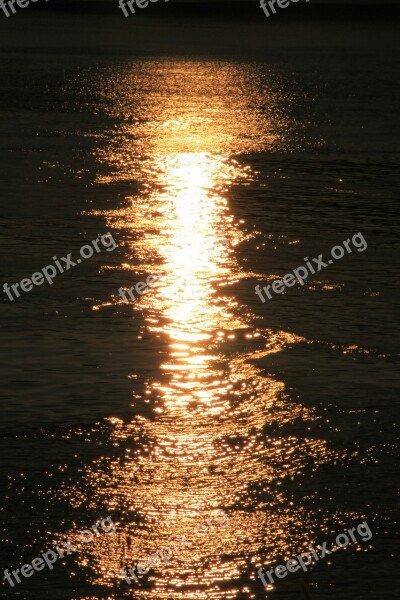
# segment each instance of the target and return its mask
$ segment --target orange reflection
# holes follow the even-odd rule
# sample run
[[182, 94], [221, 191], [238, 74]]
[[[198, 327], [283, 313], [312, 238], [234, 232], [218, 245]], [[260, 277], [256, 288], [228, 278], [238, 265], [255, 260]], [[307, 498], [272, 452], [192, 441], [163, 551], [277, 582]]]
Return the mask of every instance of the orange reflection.
[[[148, 331], [160, 339], [162, 358], [159, 371], [148, 383], [146, 390], [155, 418], [139, 416], [128, 426], [115, 419], [113, 437], [116, 444], [141, 437], [141, 446], [127, 449], [124, 464], [110, 456], [88, 468], [87, 478], [94, 499], [122, 516], [111, 548], [99, 547], [92, 551], [99, 582], [110, 586], [123, 566], [130, 566], [168, 544], [170, 536], [185, 535], [192, 540], [195, 524], [205, 522], [218, 507], [228, 511], [231, 527], [193, 542], [193, 549], [176, 557], [170, 564], [154, 569], [143, 578], [139, 597], [159, 600], [165, 598], [233, 598], [240, 592], [253, 598], [249, 586], [255, 568], [298, 542], [301, 548], [305, 541], [293, 525], [308, 518], [299, 506], [294, 512], [290, 499], [278, 486], [284, 477], [295, 478], [311, 459], [323, 463], [328, 452], [323, 441], [273, 433], [273, 427], [283, 428], [299, 419], [315, 418], [310, 411], [286, 397], [284, 383], [267, 376], [251, 362], [304, 340], [286, 332], [259, 331], [245, 302], [228, 294], [229, 286], [252, 275], [240, 268], [236, 248], [250, 235], [230, 209], [228, 198], [233, 184], [250, 182], [255, 175], [232, 158], [233, 153], [253, 148], [264, 149], [275, 141], [274, 124], [253, 107], [258, 89], [246, 67], [188, 62], [166, 62], [146, 65], [146, 95], [141, 95], [131, 81], [138, 77], [137, 72], [123, 75], [116, 85], [119, 94], [124, 88], [128, 99], [142, 119], [136, 127], [127, 125], [98, 156], [115, 170], [104, 182], [138, 178], [142, 186], [121, 209], [104, 213], [109, 227], [120, 230], [127, 241], [127, 258], [133, 257], [144, 274], [163, 272], [162, 282], [131, 309], [142, 312]], [[245, 91], [232, 103], [230, 93], [246, 82]], [[135, 586], [125, 592], [133, 597], [137, 592]], [[217, 86], [218, 95], [212, 94], [212, 86]]]

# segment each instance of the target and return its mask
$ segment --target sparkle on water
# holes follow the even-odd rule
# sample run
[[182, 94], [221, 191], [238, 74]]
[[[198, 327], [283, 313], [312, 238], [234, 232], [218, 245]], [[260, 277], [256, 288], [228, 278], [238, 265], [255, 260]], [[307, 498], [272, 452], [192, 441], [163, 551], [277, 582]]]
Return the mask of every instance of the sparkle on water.
[[[98, 146], [97, 161], [110, 167], [107, 176], [98, 176], [105, 184], [134, 179], [139, 185], [121, 208], [99, 213], [126, 244], [126, 270], [133, 256], [145, 276], [151, 273], [163, 273], [157, 286], [129, 308], [134, 319], [140, 310], [149, 331], [168, 341], [159, 372], [147, 382], [144, 402], [151, 403], [153, 418], [137, 417], [128, 425], [110, 414], [115, 443], [141, 439], [141, 448], [127, 451], [124, 463], [108, 455], [87, 467], [86, 483], [92, 498], [120, 516], [115, 536], [103, 536], [89, 546], [94, 582], [108, 586], [120, 579], [125, 596], [155, 599], [234, 598], [240, 592], [254, 598], [255, 571], [262, 565], [274, 564], [278, 556], [291, 559], [294, 546], [300, 549], [313, 541], [313, 521], [280, 486], [283, 479], [298, 477], [307, 464], [321, 465], [329, 457], [325, 441], [279, 434], [279, 428], [301, 419], [304, 423], [319, 416], [288, 397], [283, 382], [265, 375], [254, 360], [293, 344], [304, 343], [304, 339], [287, 332], [259, 330], [250, 308], [227, 292], [231, 284], [249, 276], [238, 263], [237, 249], [251, 234], [232, 212], [228, 200], [230, 187], [249, 184], [257, 175], [236, 158], [240, 153], [286, 146], [285, 133], [295, 126], [277, 109], [289, 91], [271, 75], [271, 88], [263, 91], [270, 99], [271, 115], [259, 110], [257, 97], [260, 87], [256, 71], [236, 64], [165, 60], [136, 65], [136, 70], [105, 74], [102, 84], [110, 115], [124, 117], [123, 125]], [[121, 578], [120, 569], [144, 560], [180, 536], [186, 536], [192, 546], [175, 553], [170, 562], [152, 569], [129, 588]], [[203, 536], [195, 534], [195, 526], [210, 519], [221, 508], [229, 516], [229, 527], [216, 527]], [[117, 294], [111, 299], [118, 311], [122, 304]], [[71, 494], [71, 503], [78, 505], [84, 498]]]

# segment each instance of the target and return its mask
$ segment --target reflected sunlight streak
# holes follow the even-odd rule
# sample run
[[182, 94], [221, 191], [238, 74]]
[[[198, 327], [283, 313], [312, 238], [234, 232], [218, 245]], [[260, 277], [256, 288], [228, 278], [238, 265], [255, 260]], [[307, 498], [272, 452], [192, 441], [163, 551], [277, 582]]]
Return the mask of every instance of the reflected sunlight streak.
[[[96, 548], [95, 557], [101, 572], [118, 573], [121, 566], [130, 565], [168, 543], [169, 535], [192, 535], [194, 525], [205, 520], [217, 508], [227, 509], [232, 525], [222, 533], [196, 542], [192, 553], [178, 557], [170, 566], [153, 570], [140, 590], [141, 597], [155, 600], [192, 598], [207, 599], [233, 598], [245, 588], [238, 578], [250, 569], [242, 557], [252, 556], [255, 565], [265, 560], [265, 548], [271, 558], [286, 550], [287, 544], [304, 543], [293, 524], [308, 518], [298, 506], [294, 513], [288, 496], [276, 487], [284, 477], [295, 478], [312, 459], [321, 464], [328, 456], [324, 441], [304, 438], [300, 441], [292, 434], [279, 434], [276, 429], [317, 417], [314, 413], [287, 397], [284, 383], [265, 374], [253, 361], [305, 340], [289, 332], [259, 331], [246, 302], [225, 291], [240, 281], [251, 277], [240, 264], [236, 248], [251, 235], [230, 210], [232, 185], [252, 181], [256, 175], [233, 158], [234, 153], [253, 146], [258, 138], [265, 144], [274, 138], [271, 122], [255, 109], [254, 85], [245, 67], [208, 67], [204, 63], [167, 61], [154, 65], [147, 94], [129, 91], [136, 73], [124, 74], [115, 84], [140, 114], [146, 102], [149, 117], [136, 127], [147, 132], [149, 145], [145, 153], [131, 130], [117, 133], [99, 154], [104, 163], [112, 165], [115, 173], [99, 179], [103, 184], [137, 179], [141, 184], [121, 208], [93, 214], [105, 216], [108, 226], [122, 233], [127, 247], [125, 265], [132, 259], [141, 273], [163, 273], [159, 285], [128, 310], [137, 318], [142, 314], [149, 338], [157, 341], [161, 367], [146, 380], [146, 400], [152, 408], [151, 416], [139, 414], [128, 425], [114, 419], [113, 442], [130, 444], [124, 462], [110, 456], [88, 467], [86, 475], [94, 497], [121, 514], [113, 550]], [[233, 104], [230, 95], [238, 82], [247, 80], [247, 91]], [[164, 85], [170, 93], [154, 112], [152, 92], [158, 99]], [[213, 86], [219, 89], [218, 103], [210, 100]], [[203, 72], [207, 71], [210, 90], [204, 90]], [[109, 586], [109, 575], [96, 580]], [[132, 441], [142, 439], [140, 448]], [[137, 528], [131, 537], [132, 523]], [[115, 311], [121, 310], [115, 299]]]

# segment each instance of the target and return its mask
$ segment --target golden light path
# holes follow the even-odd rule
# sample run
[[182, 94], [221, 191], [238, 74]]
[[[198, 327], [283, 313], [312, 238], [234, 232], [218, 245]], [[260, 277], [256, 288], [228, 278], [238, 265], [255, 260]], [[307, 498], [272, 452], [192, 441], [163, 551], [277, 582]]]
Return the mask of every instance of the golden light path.
[[[87, 467], [87, 481], [94, 501], [121, 515], [116, 535], [108, 537], [89, 549], [94, 582], [108, 586], [116, 583], [121, 568], [145, 559], [170, 542], [170, 538], [185, 535], [193, 546], [175, 555], [168, 564], [153, 569], [130, 587], [121, 580], [121, 593], [109, 598], [190, 599], [254, 598], [254, 570], [281, 555], [291, 558], [289, 547], [312, 541], [312, 523], [304, 541], [294, 525], [308, 521], [307, 514], [279, 489], [282, 479], [298, 476], [311, 458], [320, 464], [327, 453], [324, 441], [277, 434], [277, 430], [299, 418], [306, 421], [314, 415], [286, 395], [284, 382], [265, 376], [253, 360], [302, 341], [300, 337], [285, 332], [259, 331], [244, 298], [235, 298], [229, 291], [234, 283], [251, 276], [238, 264], [237, 249], [250, 234], [231, 210], [228, 196], [233, 185], [247, 186], [255, 175], [232, 156], [251, 149], [264, 149], [281, 141], [274, 134], [274, 124], [254, 108], [258, 82], [247, 66], [166, 60], [149, 62], [142, 70], [114, 74], [115, 112], [135, 106], [137, 125], [126, 125], [108, 145], [99, 150], [99, 158], [113, 168], [104, 183], [136, 177], [142, 187], [128, 198], [123, 208], [103, 213], [109, 227], [122, 233], [127, 245], [127, 259], [133, 256], [144, 277], [159, 271], [163, 276], [157, 288], [143, 296], [130, 310], [135, 318], [140, 310], [149, 332], [160, 341], [163, 351], [160, 369], [147, 383], [145, 395], [155, 417], [137, 416], [129, 425], [112, 418], [114, 443], [141, 439], [140, 446], [128, 449], [124, 463], [109, 456]], [[217, 529], [202, 537], [194, 535], [195, 524], [204, 523], [219, 509], [227, 511], [230, 527]], [[146, 87], [138, 93], [137, 80], [146, 72]], [[231, 94], [240, 87], [243, 91], [232, 101]], [[112, 299], [119, 311], [118, 295]]]

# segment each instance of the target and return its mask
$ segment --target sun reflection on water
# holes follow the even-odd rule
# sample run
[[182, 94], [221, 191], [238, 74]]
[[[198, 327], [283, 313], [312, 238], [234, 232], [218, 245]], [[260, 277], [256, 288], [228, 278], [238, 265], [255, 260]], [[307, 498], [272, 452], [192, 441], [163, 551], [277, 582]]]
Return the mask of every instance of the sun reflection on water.
[[[300, 419], [304, 422], [316, 416], [304, 407], [289, 400], [283, 382], [265, 375], [253, 361], [303, 340], [288, 332], [259, 331], [244, 302], [225, 291], [233, 284], [250, 276], [239, 263], [237, 248], [250, 235], [230, 208], [229, 195], [233, 185], [251, 181], [255, 174], [231, 156], [258, 141], [263, 147], [275, 139], [271, 121], [254, 108], [251, 83], [235, 105], [228, 96], [237, 83], [249, 78], [241, 67], [208, 72], [208, 85], [218, 86], [218, 100], [213, 107], [199, 77], [206, 66], [191, 62], [156, 66], [161, 78], [146, 88], [149, 119], [138, 126], [142, 136], [145, 129], [150, 151], [139, 159], [143, 137], [135, 138], [129, 128], [98, 155], [114, 168], [114, 174], [101, 178], [104, 183], [136, 178], [142, 185], [121, 208], [101, 213], [110, 227], [124, 233], [128, 258], [133, 257], [143, 274], [163, 273], [158, 287], [141, 297], [139, 307], [132, 307], [133, 316], [140, 310], [150, 334], [160, 336], [163, 354], [158, 373], [146, 384], [146, 396], [153, 409], [154, 418], [139, 415], [128, 425], [114, 418], [112, 439], [127, 446], [124, 463], [109, 456], [87, 468], [87, 481], [94, 499], [120, 515], [117, 535], [106, 545], [99, 544], [92, 553], [100, 575], [96, 581], [108, 585], [123, 566], [130, 566], [168, 544], [169, 536], [186, 535], [192, 539], [194, 526], [207, 520], [217, 508], [224, 508], [230, 517], [230, 528], [194, 541], [193, 550], [177, 555], [170, 564], [152, 570], [143, 580], [140, 598], [233, 598], [240, 592], [251, 598], [250, 583], [255, 568], [300, 541], [294, 525], [308, 518], [299, 507], [293, 512], [290, 496], [278, 487], [284, 478], [294, 479], [311, 460], [323, 461], [327, 451], [324, 442], [275, 432]], [[176, 90], [153, 110], [153, 97], [175, 86]], [[143, 100], [136, 89], [130, 100], [141, 112]]]

